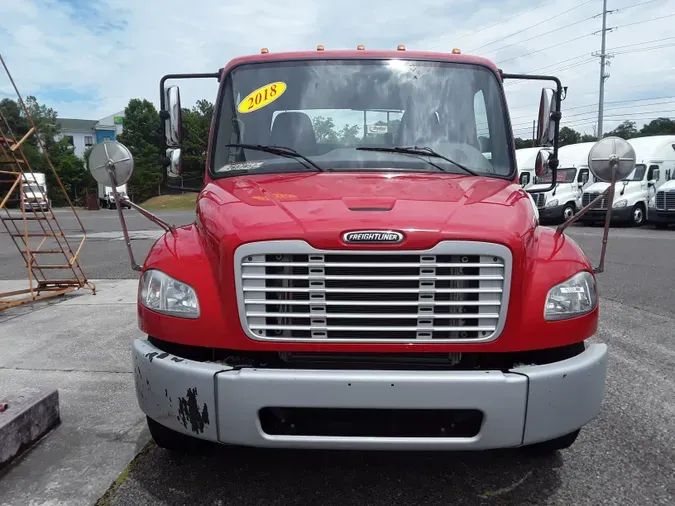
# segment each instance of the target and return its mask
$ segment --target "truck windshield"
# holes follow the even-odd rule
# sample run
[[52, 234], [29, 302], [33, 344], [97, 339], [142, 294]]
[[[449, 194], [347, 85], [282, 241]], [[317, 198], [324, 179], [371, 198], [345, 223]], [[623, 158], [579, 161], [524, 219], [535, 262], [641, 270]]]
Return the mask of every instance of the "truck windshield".
[[41, 193], [41, 189], [39, 185], [35, 184], [24, 184], [23, 187], [23, 192], [26, 193]]
[[621, 180], [624, 181], [642, 181], [645, 175], [646, 171], [646, 165], [642, 164], [638, 164], [630, 174], [626, 177]]
[[309, 166], [294, 158], [246, 148], [226, 146], [232, 144], [279, 146], [293, 149], [326, 170], [402, 171], [468, 173], [442, 158], [400, 152], [359, 150], [363, 147], [427, 147], [481, 175], [506, 178], [513, 177], [514, 166], [505, 117], [505, 109], [501, 87], [495, 74], [487, 68], [476, 64], [404, 60], [374, 59], [370, 60], [309, 60], [242, 64], [229, 73], [222, 88], [210, 165], [215, 178], [246, 172], [264, 173], [309, 170]]
[[[559, 183], [570, 183], [574, 182], [577, 170], [576, 168], [563, 168], [557, 170], [556, 181]], [[550, 184], [552, 181], [552, 173], [550, 173], [545, 175], [536, 177], [537, 184]]]

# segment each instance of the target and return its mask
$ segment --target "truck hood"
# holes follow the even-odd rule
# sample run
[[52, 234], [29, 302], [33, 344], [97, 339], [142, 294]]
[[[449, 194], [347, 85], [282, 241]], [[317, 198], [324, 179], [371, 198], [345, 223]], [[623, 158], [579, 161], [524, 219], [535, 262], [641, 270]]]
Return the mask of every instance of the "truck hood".
[[213, 241], [226, 242], [235, 247], [242, 243], [260, 240], [289, 239], [303, 239], [315, 247], [329, 249], [346, 247], [340, 238], [344, 232], [354, 230], [398, 230], [406, 233], [405, 245], [377, 245], [381, 248], [429, 248], [441, 239], [474, 240], [498, 242], [516, 249], [521, 246], [523, 236], [535, 226], [534, 208], [526, 192], [517, 183], [493, 178], [447, 174], [343, 173], [280, 174], [225, 178], [207, 184], [198, 201], [198, 221]]
[[[624, 182], [618, 181], [615, 187], [615, 199], [620, 196], [621, 192], [630, 193], [643, 190], [643, 187], [640, 181], [633, 181], [626, 183], [624, 189]], [[609, 183], [605, 182], [596, 182], [587, 187], [584, 191], [584, 193], [594, 193], [596, 192], [600, 193], [604, 191], [609, 187]]]

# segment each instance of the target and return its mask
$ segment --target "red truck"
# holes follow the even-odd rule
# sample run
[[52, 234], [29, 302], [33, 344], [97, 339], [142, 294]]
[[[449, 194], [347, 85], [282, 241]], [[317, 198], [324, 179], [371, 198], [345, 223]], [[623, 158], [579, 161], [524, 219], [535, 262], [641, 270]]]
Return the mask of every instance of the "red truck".
[[[156, 444], [173, 451], [191, 451], [208, 442], [259, 447], [398, 450], [477, 450], [520, 446], [549, 453], [572, 445], [582, 427], [598, 415], [603, 398], [607, 363], [607, 345], [588, 341], [597, 332], [599, 311], [595, 271], [579, 246], [559, 230], [541, 227], [532, 197], [519, 185], [513, 134], [503, 87], [505, 79], [529, 79], [554, 82], [541, 96], [537, 138], [544, 148], [536, 166], [539, 175], [556, 171], [562, 85], [556, 77], [504, 74], [490, 60], [459, 54], [406, 51], [326, 50], [320, 45], [316, 51], [261, 54], [233, 59], [225, 68], [211, 74], [170, 74], [160, 80], [161, 110], [167, 145], [167, 178], [181, 175], [182, 126], [179, 90], [165, 83], [171, 79], [218, 79], [219, 85], [208, 145], [206, 168], [193, 223], [177, 228], [130, 202], [133, 207], [166, 229], [141, 266], [136, 264], [120, 211], [133, 268], [139, 271], [138, 325], [147, 338], [132, 342], [136, 394]], [[99, 144], [88, 162], [96, 178], [115, 187], [128, 181], [133, 169], [131, 152], [117, 142]], [[588, 158], [596, 178], [612, 182], [632, 169], [634, 154], [621, 138], [600, 140]], [[339, 127], [356, 116], [364, 121], [348, 135], [339, 136]], [[337, 129], [319, 129], [331, 117]]]

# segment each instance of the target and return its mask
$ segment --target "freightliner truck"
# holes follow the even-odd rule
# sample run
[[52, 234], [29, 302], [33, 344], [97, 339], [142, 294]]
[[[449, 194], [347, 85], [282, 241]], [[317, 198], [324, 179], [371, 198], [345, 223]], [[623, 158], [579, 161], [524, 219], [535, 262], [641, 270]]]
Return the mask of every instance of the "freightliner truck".
[[[542, 151], [536, 162], [537, 176], [552, 172], [550, 191], [555, 187], [562, 87], [556, 77], [506, 74], [486, 59], [461, 54], [408, 51], [402, 46], [390, 51], [328, 50], [319, 45], [315, 51], [260, 54], [236, 58], [214, 73], [165, 75], [160, 81], [160, 102], [167, 146], [165, 185], [172, 189], [181, 173], [182, 127], [179, 89], [167, 80], [211, 78], [218, 86], [203, 183], [198, 189], [195, 222], [178, 228], [133, 203], [129, 204], [165, 230], [140, 266], [136, 263], [119, 203], [128, 199], [114, 193], [133, 269], [139, 271], [137, 314], [140, 329], [148, 338], [134, 340], [132, 350], [137, 400], [158, 446], [174, 451], [193, 451], [206, 442], [261, 447], [403, 450], [477, 450], [520, 447], [550, 453], [571, 446], [582, 428], [599, 414], [605, 389], [607, 345], [594, 341], [600, 313], [595, 274], [602, 271], [604, 254], [595, 270], [579, 246], [563, 232], [570, 220], [556, 229], [539, 226], [537, 207], [519, 182], [513, 134], [502, 83], [511, 78], [552, 83], [541, 92], [537, 135]], [[365, 127], [351, 130], [357, 141], [315, 129], [318, 116], [331, 117], [338, 127], [349, 118], [384, 110], [404, 111], [388, 142], [370, 143]], [[612, 182], [626, 176], [636, 164], [633, 150], [623, 139], [605, 138], [590, 151], [588, 165], [598, 180]], [[114, 188], [127, 182], [134, 168], [130, 150], [115, 141], [96, 146], [88, 162], [95, 179]]]

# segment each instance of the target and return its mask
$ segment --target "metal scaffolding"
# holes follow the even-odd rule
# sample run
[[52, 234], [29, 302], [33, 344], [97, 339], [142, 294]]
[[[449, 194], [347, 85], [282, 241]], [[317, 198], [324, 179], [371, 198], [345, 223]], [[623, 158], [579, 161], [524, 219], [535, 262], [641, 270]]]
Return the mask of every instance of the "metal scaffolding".
[[[12, 307], [34, 301], [57, 296], [82, 288], [88, 288], [95, 294], [95, 286], [88, 280], [79, 263], [78, 257], [86, 239], [86, 231], [52, 163], [34, 122], [1, 55], [0, 61], [17, 97], [17, 102], [29, 125], [30, 129], [19, 140], [15, 135], [8, 120], [0, 109], [0, 220], [24, 261], [27, 269], [28, 285], [26, 289], [8, 292], [0, 292], [0, 311]], [[21, 146], [32, 136], [36, 139], [38, 150], [45, 163], [45, 171], [50, 171], [60, 191], [65, 198], [79, 229], [66, 235], [48, 199], [46, 206], [38, 205], [34, 188], [29, 183], [35, 180], [34, 172]], [[69, 235], [78, 239], [79, 243], [74, 247], [68, 239]]]

